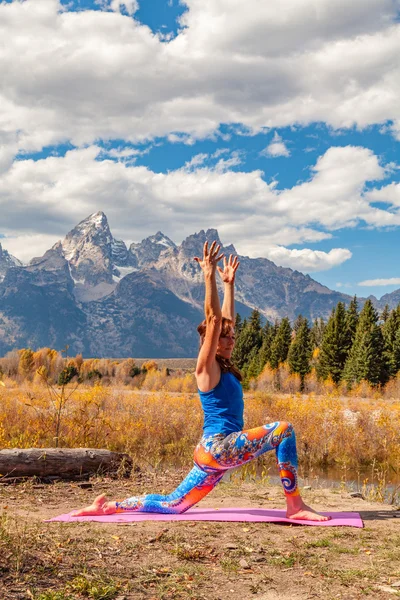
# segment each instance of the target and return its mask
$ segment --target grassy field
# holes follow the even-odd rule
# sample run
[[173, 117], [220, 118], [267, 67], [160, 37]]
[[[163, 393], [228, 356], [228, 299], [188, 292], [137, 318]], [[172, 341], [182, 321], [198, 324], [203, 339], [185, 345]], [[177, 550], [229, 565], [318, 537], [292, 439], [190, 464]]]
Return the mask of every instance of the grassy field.
[[[39, 382], [25, 382], [21, 384], [7, 380], [7, 387], [0, 387], [0, 447], [47, 447], [56, 445], [70, 447], [101, 447], [129, 453], [140, 466], [146, 465], [154, 468], [161, 463], [175, 465], [190, 464], [193, 450], [202, 432], [202, 413], [199, 398], [193, 391], [191, 376], [186, 375], [176, 378], [181, 389], [177, 391], [171, 390], [172, 379], [157, 371], [146, 374], [147, 384], [139, 390], [126, 386], [82, 385], [77, 390], [73, 384], [67, 385], [61, 393], [59, 387], [49, 388]], [[261, 392], [247, 392], [245, 399], [245, 427], [249, 428], [280, 420], [291, 421], [295, 427], [300, 461], [304, 467], [338, 465], [344, 468], [360, 469], [372, 464], [384, 471], [395, 473], [400, 462], [400, 403], [394, 400], [345, 398], [332, 394], [322, 395], [276, 394]], [[170, 387], [166, 390], [163, 383], [166, 379]]]
[[[400, 594], [400, 502], [398, 489], [389, 486], [391, 475], [397, 474], [400, 455], [400, 406], [396, 400], [344, 398], [334, 394], [312, 395], [247, 392], [245, 418], [247, 427], [277, 420], [289, 420], [296, 426], [301, 472], [323, 465], [334, 465], [343, 472], [341, 488], [321, 490], [314, 482], [304, 499], [320, 510], [359, 510], [365, 521], [365, 529], [307, 527], [270, 524], [149, 522], [127, 525], [43, 523], [45, 519], [88, 503], [96, 495], [104, 492], [115, 498], [150, 492], [164, 493], [173, 489], [190, 467], [193, 448], [201, 434], [202, 416], [198, 395], [193, 392], [191, 375], [177, 377], [177, 390], [165, 389], [165, 380], [170, 387], [174, 380], [161, 371], [148, 372], [140, 390], [128, 386], [82, 385], [75, 390], [73, 383], [65, 387], [63, 398], [38, 381], [20, 383], [7, 379], [5, 387], [0, 387], [0, 447], [53, 446], [56, 438], [60, 446], [85, 446], [102, 447], [129, 452], [136, 464], [130, 480], [93, 479], [86, 490], [81, 484], [60, 482], [48, 485], [32, 480], [17, 484], [0, 483], [0, 600], [168, 600], [223, 600], [231, 596], [266, 600], [390, 598]], [[231, 481], [221, 483], [200, 505], [205, 507], [242, 506], [284, 508], [281, 486], [270, 484], [274, 454], [269, 455], [235, 473]], [[377, 485], [369, 488], [368, 477], [360, 476], [359, 487], [367, 499], [351, 498], [346, 483], [346, 473], [365, 467], [376, 475]], [[391, 506], [372, 502], [390, 498]]]
[[[365, 522], [365, 529], [309, 527], [292, 525], [242, 523], [148, 522], [132, 524], [66, 523], [44, 523], [43, 520], [86, 504], [97, 494], [105, 492], [115, 497], [173, 488], [184, 474], [176, 470], [156, 475], [140, 471], [129, 481], [92, 480], [92, 489], [83, 489], [76, 483], [39, 484], [31, 481], [20, 485], [0, 487], [0, 598], [10, 600], [75, 600], [82, 599], [105, 600], [225, 600], [229, 597], [252, 598], [260, 600], [353, 599], [369, 598], [376, 600], [397, 597], [400, 586], [400, 510], [349, 497], [347, 490], [312, 489], [305, 492], [305, 499], [320, 510], [359, 510]], [[204, 507], [245, 506], [283, 508], [283, 496], [279, 486], [223, 482], [200, 504]]]

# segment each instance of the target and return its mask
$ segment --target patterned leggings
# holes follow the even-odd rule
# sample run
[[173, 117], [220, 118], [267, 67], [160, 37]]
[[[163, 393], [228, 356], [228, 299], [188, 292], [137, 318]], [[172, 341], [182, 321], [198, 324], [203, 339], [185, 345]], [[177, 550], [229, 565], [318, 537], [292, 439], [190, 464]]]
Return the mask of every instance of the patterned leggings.
[[182, 513], [197, 503], [209, 493], [221, 479], [226, 471], [233, 468], [244, 464], [270, 450], [275, 449], [278, 467], [285, 495], [290, 496], [299, 495], [297, 476], [297, 458], [295, 434], [292, 425], [286, 422], [276, 422], [267, 425], [244, 431], [232, 433], [226, 436], [222, 434], [203, 436], [196, 448], [194, 454], [195, 465], [187, 476], [173, 492], [168, 495], [149, 494], [137, 497], [131, 497], [117, 503], [117, 512], [131, 511], [162, 513]]

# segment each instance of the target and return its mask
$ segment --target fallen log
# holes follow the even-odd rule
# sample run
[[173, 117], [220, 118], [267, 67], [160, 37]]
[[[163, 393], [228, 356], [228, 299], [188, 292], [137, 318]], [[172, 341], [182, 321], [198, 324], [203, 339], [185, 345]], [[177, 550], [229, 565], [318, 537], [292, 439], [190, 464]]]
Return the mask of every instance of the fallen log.
[[103, 474], [129, 476], [132, 468], [132, 460], [128, 454], [109, 451], [104, 449], [82, 448], [36, 448], [22, 449], [15, 448], [0, 450], [0, 480], [14, 478], [35, 476], [41, 478], [55, 477], [63, 479], [81, 479], [86, 476], [96, 474]]

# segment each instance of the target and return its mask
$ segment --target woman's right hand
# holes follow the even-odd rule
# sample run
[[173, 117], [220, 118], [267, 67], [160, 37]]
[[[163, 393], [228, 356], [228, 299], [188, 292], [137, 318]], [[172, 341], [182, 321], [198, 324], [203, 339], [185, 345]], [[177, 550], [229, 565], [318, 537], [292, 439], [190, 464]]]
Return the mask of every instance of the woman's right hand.
[[221, 246], [216, 244], [216, 240], [212, 242], [210, 249], [208, 249], [208, 242], [206, 241], [203, 248], [203, 258], [201, 259], [198, 257], [194, 257], [194, 259], [200, 266], [203, 272], [205, 277], [209, 277], [216, 273], [217, 263], [224, 257], [224, 253], [220, 254], [219, 253]]

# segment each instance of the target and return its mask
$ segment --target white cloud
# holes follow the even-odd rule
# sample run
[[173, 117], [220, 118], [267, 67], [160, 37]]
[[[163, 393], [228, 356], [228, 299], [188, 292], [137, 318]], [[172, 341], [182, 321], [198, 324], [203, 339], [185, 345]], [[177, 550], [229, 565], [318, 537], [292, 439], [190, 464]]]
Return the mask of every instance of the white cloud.
[[11, 235], [4, 238], [0, 239], [1, 244], [5, 248], [14, 256], [26, 264], [34, 257], [40, 257], [57, 242], [61, 238], [55, 234], [46, 234], [42, 233], [34, 234], [25, 234], [17, 231], [15, 236]]
[[290, 152], [287, 147], [281, 136], [276, 132], [275, 133], [272, 142], [260, 153], [263, 155], [271, 157], [277, 157], [281, 156], [288, 157], [290, 156]]
[[371, 226], [400, 224], [400, 214], [370, 206], [365, 193], [366, 182], [385, 178], [385, 169], [371, 151], [360, 147], [332, 147], [318, 159], [309, 181], [285, 190], [278, 190], [276, 182], [266, 183], [260, 171], [247, 172], [233, 171], [226, 165], [230, 160], [239, 161], [240, 157], [233, 154], [225, 159], [223, 168], [219, 157], [208, 157], [216, 162], [214, 166], [203, 165], [208, 155], [196, 155], [190, 167], [159, 174], [146, 167], [102, 158], [103, 148], [93, 146], [67, 152], [65, 156], [51, 156], [37, 161], [19, 160], [0, 176], [1, 233], [7, 236], [3, 245], [19, 258], [26, 260], [28, 242], [25, 236], [34, 236], [32, 244], [39, 248], [39, 235], [61, 238], [78, 222], [91, 213], [102, 210], [106, 213], [115, 236], [126, 241], [138, 241], [160, 229], [177, 242], [201, 228], [216, 227], [225, 243], [233, 242], [242, 255], [269, 257], [280, 264], [312, 272], [333, 267], [348, 259], [351, 254], [348, 249], [334, 248], [329, 253], [307, 249], [289, 250], [286, 245], [312, 243], [331, 238], [333, 229], [351, 227], [363, 222]]
[[204, 163], [206, 159], [207, 159], [209, 155], [205, 153], [201, 153], [194, 156], [188, 161], [184, 164], [184, 169], [188, 170], [192, 170], [192, 169], [197, 167]]
[[221, 123], [237, 124], [238, 131], [250, 133], [265, 129], [322, 121], [335, 128], [392, 122], [393, 133], [400, 136], [400, 25], [395, 19], [399, 0], [370, 0], [366, 11], [365, 0], [317, 0], [282, 0], [278, 3], [255, 0], [186, 0], [187, 10], [181, 18], [183, 28], [173, 40], [165, 42], [148, 27], [119, 12], [122, 5], [132, 15], [138, 6], [135, 0], [107, 0], [106, 11], [70, 12], [56, 0], [0, 2], [0, 37], [2, 41], [0, 68], [0, 130], [11, 135], [18, 134], [18, 149], [28, 151], [40, 149], [44, 146], [69, 141], [76, 145], [90, 144], [99, 139], [122, 139], [136, 141], [161, 136], [188, 144], [198, 138], [215, 135]]
[[379, 279], [365, 280], [360, 282], [356, 285], [368, 287], [371, 286], [381, 286], [400, 285], [400, 278], [391, 278], [385, 279], [381, 278], [383, 279]]
[[314, 272], [328, 270], [341, 264], [351, 258], [352, 254], [348, 249], [338, 248], [334, 248], [329, 252], [317, 251], [309, 249], [301, 249], [303, 250], [291, 249], [278, 246], [267, 249], [267, 257], [279, 266], [289, 267], [304, 272]]
[[353, 226], [362, 221], [370, 226], [400, 225], [400, 213], [383, 210], [370, 205], [370, 194], [366, 193], [366, 183], [383, 179], [387, 174], [386, 169], [381, 165], [377, 156], [367, 148], [350, 146], [342, 147], [330, 147], [318, 160], [312, 171], [311, 179], [288, 190], [284, 190], [279, 196], [277, 208], [288, 216], [289, 220], [299, 225], [304, 224], [318, 223], [330, 230]]
[[372, 190], [366, 194], [366, 196], [369, 202], [378, 203], [386, 203], [391, 205], [395, 207], [400, 207], [400, 184], [394, 182], [386, 186], [381, 187], [380, 189], [376, 189]]
[[124, 8], [131, 17], [139, 8], [137, 0], [95, 0], [95, 3], [103, 9], [109, 9], [116, 12], [120, 12]]

